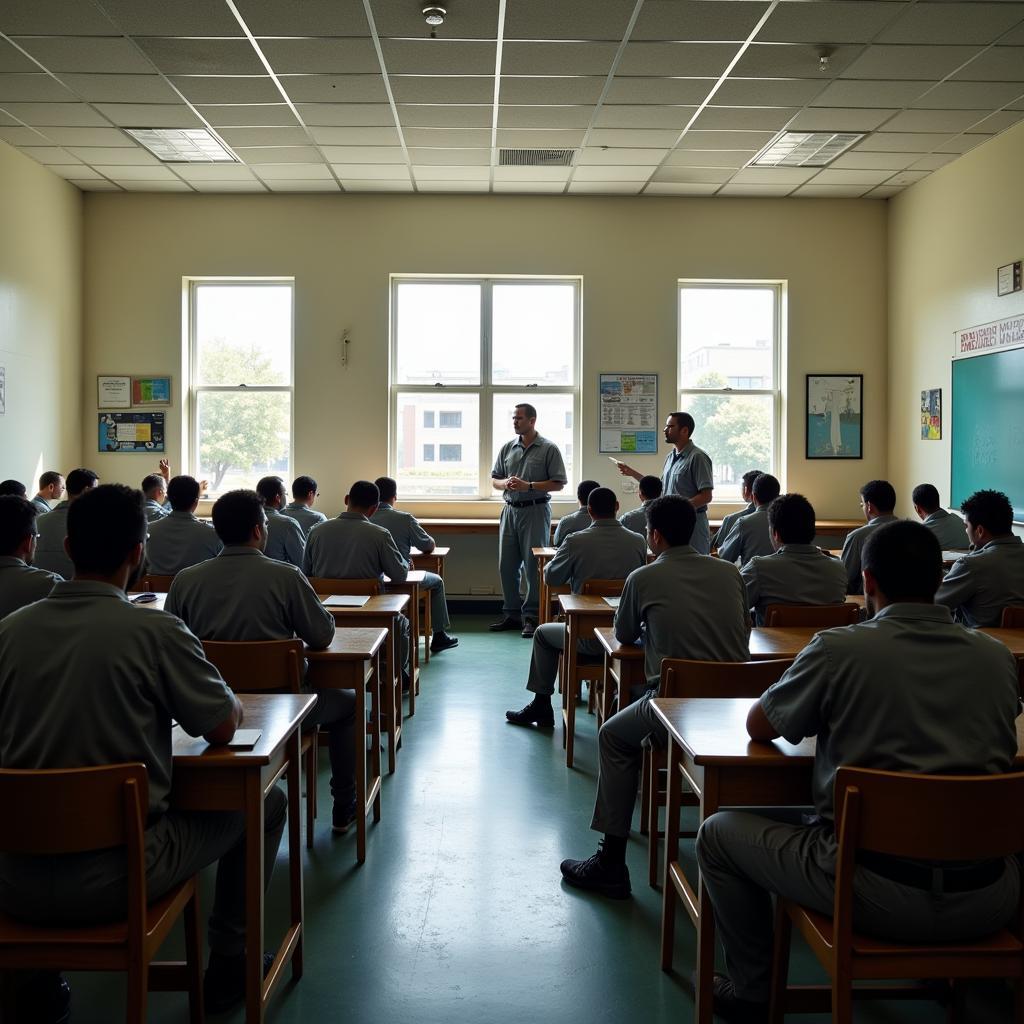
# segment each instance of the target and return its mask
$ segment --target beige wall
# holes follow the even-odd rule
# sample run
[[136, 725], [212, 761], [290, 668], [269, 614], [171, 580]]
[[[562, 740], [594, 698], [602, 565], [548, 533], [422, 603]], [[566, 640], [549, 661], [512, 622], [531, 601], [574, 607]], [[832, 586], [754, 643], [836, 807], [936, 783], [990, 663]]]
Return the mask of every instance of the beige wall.
[[0, 477], [20, 479], [34, 495], [39, 472], [50, 468], [66, 472], [78, 465], [81, 452], [81, 314], [82, 196], [77, 189], [4, 143], [0, 143], [0, 365], [6, 370], [6, 411], [0, 418]]
[[[890, 352], [889, 459], [890, 475], [900, 498], [899, 512], [912, 515], [910, 492], [917, 483], [933, 482], [945, 503], [950, 499], [951, 365], [954, 331], [1023, 312], [1024, 292], [998, 298], [996, 291], [996, 267], [1024, 257], [1024, 195], [1021, 185], [1024, 162], [1024, 123], [970, 152], [890, 201], [889, 232], [890, 297], [889, 320]], [[921, 389], [943, 388], [943, 440], [920, 441], [919, 408]]]

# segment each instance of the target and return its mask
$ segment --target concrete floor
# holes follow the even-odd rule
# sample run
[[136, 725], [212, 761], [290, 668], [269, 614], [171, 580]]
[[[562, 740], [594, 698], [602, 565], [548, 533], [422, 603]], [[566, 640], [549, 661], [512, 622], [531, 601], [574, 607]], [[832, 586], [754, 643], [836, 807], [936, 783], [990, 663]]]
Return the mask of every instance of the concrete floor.
[[[530, 643], [514, 633], [488, 634], [486, 616], [459, 617], [454, 625], [461, 647], [436, 657], [424, 671], [416, 715], [408, 720], [396, 775], [384, 779], [381, 823], [369, 827], [367, 863], [355, 866], [353, 834], [333, 838], [322, 814], [313, 851], [305, 855], [306, 967], [302, 982], [279, 989], [266, 1017], [273, 1024], [374, 1020], [431, 1024], [552, 1021], [678, 1023], [691, 1021], [694, 1007], [681, 982], [693, 965], [694, 932], [680, 911], [673, 975], [659, 971], [660, 894], [646, 884], [646, 839], [635, 832], [628, 851], [634, 894], [632, 901], [609, 901], [566, 888], [557, 869], [561, 858], [590, 856], [599, 838], [589, 830], [596, 779], [596, 722], [584, 713], [578, 716], [576, 768], [566, 770], [559, 730], [539, 732], [506, 725], [503, 711], [523, 706]], [[123, 984], [115, 975], [72, 975], [74, 1024], [106, 1024], [123, 1018]], [[944, 1011], [930, 1004], [875, 1003], [858, 1008], [858, 1021], [927, 1024], [945, 1020]], [[150, 1020], [177, 1024], [188, 1019], [184, 994], [153, 994]], [[267, 935], [279, 937], [287, 875], [282, 869], [273, 878]], [[1000, 999], [979, 1004], [968, 1018], [973, 1022], [1008, 1020], [1008, 1005]], [[805, 953], [796, 949], [791, 977], [804, 982], [822, 980]], [[325, 757], [321, 769], [321, 793], [328, 793]], [[207, 877], [203, 909], [212, 905]], [[218, 1020], [242, 1021], [242, 1010]], [[827, 1017], [792, 1018], [821, 1023]]]

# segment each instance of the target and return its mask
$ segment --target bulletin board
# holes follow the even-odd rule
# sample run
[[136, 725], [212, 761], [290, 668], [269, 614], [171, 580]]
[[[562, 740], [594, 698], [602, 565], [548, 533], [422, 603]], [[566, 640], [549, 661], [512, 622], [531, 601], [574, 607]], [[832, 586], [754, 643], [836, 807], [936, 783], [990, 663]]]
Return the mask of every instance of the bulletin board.
[[105, 412], [98, 414], [98, 451], [109, 453], [148, 453], [165, 451], [165, 414], [161, 412]]
[[641, 373], [600, 373], [599, 378], [599, 423], [600, 453], [624, 453], [649, 454], [658, 452], [658, 375]]

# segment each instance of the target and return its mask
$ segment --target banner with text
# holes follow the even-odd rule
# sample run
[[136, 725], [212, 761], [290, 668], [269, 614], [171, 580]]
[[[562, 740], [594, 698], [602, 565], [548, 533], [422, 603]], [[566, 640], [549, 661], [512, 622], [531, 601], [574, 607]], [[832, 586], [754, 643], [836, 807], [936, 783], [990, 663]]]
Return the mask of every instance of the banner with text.
[[954, 360], [989, 354], [994, 352], [1024, 347], [1024, 313], [1000, 320], [974, 327], [954, 332]]

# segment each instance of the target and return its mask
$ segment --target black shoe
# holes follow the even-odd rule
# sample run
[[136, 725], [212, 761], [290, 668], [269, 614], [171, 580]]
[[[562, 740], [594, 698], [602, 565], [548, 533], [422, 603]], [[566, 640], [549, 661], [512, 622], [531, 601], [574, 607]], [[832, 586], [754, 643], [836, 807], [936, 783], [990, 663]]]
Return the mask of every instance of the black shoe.
[[336, 801], [333, 808], [332, 831], [337, 834], [345, 834], [357, 820], [357, 802], [354, 798], [350, 803], [342, 804]]
[[769, 1003], [743, 999], [737, 996], [731, 980], [727, 976], [716, 973], [713, 979], [713, 1009], [716, 1016], [729, 1024], [767, 1024], [769, 1017]]
[[603, 842], [599, 847], [598, 852], [586, 860], [564, 860], [560, 866], [562, 876], [568, 884], [578, 888], [594, 891], [614, 899], [627, 899], [631, 894], [631, 889], [628, 868], [625, 864], [609, 864], [603, 858]]
[[514, 630], [521, 630], [523, 623], [518, 619], [504, 614], [501, 620], [489, 625], [489, 630], [495, 632]]
[[532, 638], [537, 627], [537, 622], [531, 618], [526, 618], [525, 617], [521, 634], [522, 638]]
[[550, 702], [540, 702], [534, 700], [519, 711], [510, 710], [506, 711], [506, 720], [512, 724], [526, 726], [535, 724], [539, 727], [554, 727], [554, 715]]
[[15, 1002], [17, 1013], [16, 1021], [26, 1024], [67, 1024], [70, 1017], [70, 987], [65, 977], [56, 971], [37, 970], [27, 973], [18, 990]]
[[[245, 970], [246, 962], [244, 953], [236, 956], [224, 956], [211, 952], [207, 969], [203, 981], [205, 1010], [211, 1013], [223, 1013], [242, 1002], [245, 997]], [[263, 977], [268, 974], [273, 964], [274, 954], [270, 952], [263, 952]]]
[[443, 631], [433, 633], [432, 640], [430, 646], [430, 650], [433, 655], [441, 652], [458, 646], [459, 642], [458, 638], [450, 635]]

